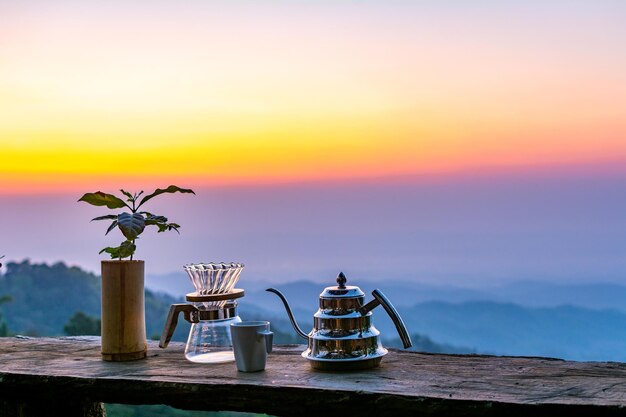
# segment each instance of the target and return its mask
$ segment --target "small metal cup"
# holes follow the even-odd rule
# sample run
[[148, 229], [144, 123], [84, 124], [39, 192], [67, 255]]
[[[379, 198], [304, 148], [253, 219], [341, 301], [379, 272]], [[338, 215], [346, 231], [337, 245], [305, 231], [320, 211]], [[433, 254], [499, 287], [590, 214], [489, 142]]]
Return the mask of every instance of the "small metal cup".
[[255, 372], [264, 370], [266, 362], [267, 356], [272, 350], [273, 338], [273, 334], [270, 330], [270, 323], [266, 321], [244, 321], [231, 324], [231, 333], [232, 337], [234, 354], [238, 370], [242, 372]]

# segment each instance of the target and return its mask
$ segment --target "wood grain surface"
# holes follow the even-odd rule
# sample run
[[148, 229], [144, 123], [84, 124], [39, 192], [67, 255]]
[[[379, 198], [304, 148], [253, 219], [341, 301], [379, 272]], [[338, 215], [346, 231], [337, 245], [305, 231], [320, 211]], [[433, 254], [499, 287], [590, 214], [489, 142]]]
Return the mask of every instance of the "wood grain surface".
[[102, 279], [101, 310], [102, 358], [111, 361], [123, 361], [140, 359], [146, 357], [146, 339], [144, 285], [144, 261], [114, 260], [102, 260], [101, 265]]
[[149, 342], [148, 358], [142, 361], [118, 363], [101, 361], [99, 338], [0, 338], [0, 399], [30, 399], [34, 401], [85, 401], [136, 404], [165, 404], [184, 409], [250, 411], [279, 415], [319, 416], [334, 415], [363, 415], [396, 416], [402, 415], [455, 416], [504, 415], [508, 416], [563, 415], [573, 416], [626, 415], [626, 363], [576, 362], [539, 358], [425, 354], [392, 350], [383, 360], [380, 367], [372, 370], [344, 373], [327, 373], [311, 370], [306, 360], [299, 356], [303, 346], [277, 346], [269, 357], [266, 370], [258, 373], [240, 373], [233, 364], [203, 365], [189, 362], [183, 358], [183, 344], [173, 343], [165, 350], [159, 349], [154, 342]]

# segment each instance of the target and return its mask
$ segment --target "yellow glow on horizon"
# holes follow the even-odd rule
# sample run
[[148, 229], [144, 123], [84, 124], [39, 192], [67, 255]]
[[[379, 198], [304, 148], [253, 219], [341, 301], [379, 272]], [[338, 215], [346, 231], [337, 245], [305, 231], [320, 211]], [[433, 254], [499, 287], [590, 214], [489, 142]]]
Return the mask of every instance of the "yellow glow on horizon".
[[[519, 15], [520, 22], [504, 22], [489, 16], [474, 24], [453, 12], [439, 16], [451, 28], [463, 28], [467, 37], [444, 31], [416, 5], [364, 5], [358, 15], [347, 5], [317, 5], [306, 8], [282, 4], [237, 6], [224, 2], [169, 9], [129, 7], [113, 2], [110, 9], [61, 3], [57, 11], [41, 6], [16, 11], [20, 16], [0, 29], [0, 192], [66, 190], [123, 177], [126, 181], [177, 178], [196, 184], [280, 182], [407, 175], [497, 167], [626, 160], [626, 62], [614, 52], [625, 29], [605, 16], [603, 27], [580, 29], [591, 48], [568, 42], [580, 34], [556, 18], [544, 23]], [[517, 30], [527, 30], [524, 19], [533, 21], [533, 32], [519, 38]], [[258, 7], [273, 11], [258, 18]]]

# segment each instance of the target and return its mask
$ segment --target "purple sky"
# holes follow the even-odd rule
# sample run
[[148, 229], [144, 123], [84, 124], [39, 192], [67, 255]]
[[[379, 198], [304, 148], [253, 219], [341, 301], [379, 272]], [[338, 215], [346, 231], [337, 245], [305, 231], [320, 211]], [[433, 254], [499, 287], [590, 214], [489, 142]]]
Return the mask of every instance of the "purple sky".
[[[138, 243], [138, 258], [147, 260], [147, 274], [163, 274], [181, 270], [181, 264], [199, 261], [241, 261], [247, 264], [245, 275], [248, 279], [266, 279], [278, 281], [309, 279], [327, 282], [341, 269], [354, 278], [389, 278], [470, 286], [495, 284], [525, 279], [556, 282], [626, 282], [626, 173], [602, 173], [544, 172], [533, 174], [509, 174], [406, 180], [361, 183], [309, 184], [259, 187], [227, 187], [196, 190], [197, 196], [176, 195], [154, 200], [151, 210], [182, 224], [181, 235], [146, 232]], [[0, 250], [9, 260], [64, 261], [98, 272], [101, 247], [121, 242], [119, 230], [104, 237], [106, 224], [88, 221], [108, 210], [77, 203], [78, 195], [51, 195], [47, 196], [0, 196]]]

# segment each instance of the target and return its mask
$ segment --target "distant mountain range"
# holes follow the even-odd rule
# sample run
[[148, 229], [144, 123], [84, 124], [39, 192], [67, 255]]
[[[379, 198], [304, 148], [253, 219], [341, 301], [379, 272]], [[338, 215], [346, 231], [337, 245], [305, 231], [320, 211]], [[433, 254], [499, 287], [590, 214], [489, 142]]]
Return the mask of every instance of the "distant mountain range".
[[[607, 283], [563, 284], [535, 281], [521, 281], [493, 287], [469, 288], [428, 284], [404, 281], [389, 277], [379, 282], [364, 280], [351, 282], [347, 284], [357, 285], [366, 292], [379, 288], [398, 306], [411, 306], [417, 303], [432, 301], [441, 301], [455, 303], [478, 301], [486, 301], [517, 304], [526, 307], [553, 307], [569, 305], [593, 309], [616, 309], [626, 312], [626, 285]], [[329, 282], [295, 281], [287, 283], [274, 283], [268, 280], [246, 279], [245, 270], [238, 286], [245, 289], [248, 295], [255, 297], [269, 287], [275, 287], [287, 291], [293, 290], [298, 304], [309, 303], [317, 305], [316, 298], [325, 286], [336, 285], [331, 275]], [[185, 273], [183, 271], [162, 275], [146, 276], [146, 287], [176, 296], [181, 296], [193, 290]]]
[[[481, 352], [500, 355], [543, 356], [577, 360], [626, 361], [626, 314], [616, 310], [592, 310], [578, 307], [568, 306], [545, 308], [527, 308], [512, 304], [485, 302], [472, 302], [457, 304], [438, 302], [428, 302], [418, 304], [408, 309], [401, 309], [402, 314], [406, 317], [411, 330], [428, 335], [438, 342], [469, 346]], [[391, 331], [388, 324], [382, 327]]]
[[[19, 334], [33, 336], [56, 336], [63, 335], [64, 327], [75, 313], [80, 311], [94, 318], [98, 317], [100, 312], [100, 286], [98, 277], [77, 267], [69, 267], [60, 262], [53, 265], [31, 263], [27, 260], [20, 263], [9, 262], [0, 277], [0, 296], [10, 296], [10, 301], [0, 305], [0, 325], [7, 324], [10, 334]], [[280, 312], [273, 312], [260, 306], [243, 302], [240, 307], [240, 316], [246, 320], [263, 319], [271, 319], [275, 342], [280, 344], [307, 343], [293, 332], [289, 320]], [[154, 339], [160, 336], [170, 305], [174, 303], [183, 302], [183, 297], [177, 298], [165, 293], [146, 289], [145, 301], [147, 336]], [[456, 353], [470, 351], [445, 344], [439, 344], [425, 336], [414, 334], [416, 348], [423, 351]], [[190, 325], [181, 319], [172, 340], [186, 341]], [[388, 345], [393, 345], [397, 341], [390, 339]]]
[[[406, 282], [388, 279], [375, 283], [370, 281], [354, 282], [368, 294], [375, 288], [381, 289], [400, 311], [411, 333], [426, 335], [440, 345], [448, 344], [447, 351], [465, 353], [474, 352], [504, 355], [545, 356], [581, 360], [605, 360], [626, 361], [626, 286], [602, 283], [592, 284], [553, 284], [534, 281], [518, 282], [490, 288], [471, 289]], [[243, 275], [239, 286], [246, 289], [246, 296], [241, 300], [242, 312], [255, 312], [257, 317], [287, 319], [281, 302], [275, 295], [265, 292], [265, 288], [273, 286], [285, 293], [303, 330], [308, 331], [312, 325], [312, 315], [318, 307], [318, 297], [323, 288], [335, 284], [304, 281], [276, 284], [260, 281], [246, 281]], [[189, 292], [191, 287], [185, 274], [183, 272], [159, 277], [148, 277], [147, 286], [153, 285], [166, 292]], [[375, 310], [374, 323], [391, 343], [399, 346], [396, 330], [384, 311], [380, 308]]]
[[[449, 344], [462, 353], [475, 352], [501, 355], [544, 356], [580, 360], [603, 360], [626, 361], [626, 309], [620, 303], [620, 293], [626, 301], [626, 288], [618, 285], [545, 285], [545, 291], [539, 283], [520, 283], [495, 289], [491, 292], [427, 286], [418, 284], [402, 284], [392, 285], [381, 283], [379, 287], [397, 307], [411, 333], [426, 335], [440, 344]], [[312, 313], [317, 310], [318, 297], [323, 285], [309, 282], [295, 282], [276, 286], [287, 296], [302, 328], [308, 331], [312, 324]], [[265, 317], [287, 317], [280, 300], [274, 295], [259, 289], [249, 291], [242, 301], [248, 310], [261, 311], [266, 310]], [[383, 333], [384, 338], [395, 338], [397, 334], [394, 325], [381, 307], [374, 311], [374, 323]], [[360, 286], [367, 294], [375, 287], [366, 282]], [[518, 304], [511, 301], [505, 302], [501, 300], [517, 300]], [[367, 295], [366, 302], [373, 297]]]
[[[626, 362], [626, 311], [619, 298], [626, 300], [626, 288], [616, 285], [551, 285], [536, 283], [521, 283], [488, 290], [473, 290], [384, 281], [377, 285], [397, 307], [414, 339], [416, 350], [436, 352], [558, 357], [577, 360], [610, 360]], [[48, 336], [63, 334], [63, 327], [74, 313], [81, 311], [95, 317], [99, 314], [100, 293], [98, 277], [77, 267], [69, 267], [62, 263], [51, 265], [24, 262], [6, 264], [0, 278], [0, 296], [9, 295], [13, 300], [0, 306], [0, 312], [12, 333]], [[271, 321], [277, 343], [305, 343], [294, 333], [279, 297], [263, 290], [271, 284], [257, 281], [248, 283], [243, 278], [240, 286], [246, 289], [246, 296], [240, 300], [240, 316], [244, 319], [263, 319]], [[171, 278], [167, 289], [179, 291], [177, 296], [164, 293], [164, 286], [146, 290], [146, 318], [149, 337], [159, 337], [170, 304], [182, 301], [185, 293], [192, 289], [183, 273]], [[306, 281], [274, 285], [286, 295], [303, 330], [308, 332], [312, 325], [312, 316], [318, 307], [318, 295], [325, 285]], [[382, 307], [373, 311], [373, 323], [381, 332], [384, 343], [389, 346], [399, 346], [397, 331]], [[181, 320], [174, 339], [184, 341], [188, 332], [188, 324]], [[371, 299], [370, 292], [375, 286], [367, 282], [358, 282], [366, 294], [366, 301]], [[147, 281], [149, 288], [154, 281], [149, 276]]]

